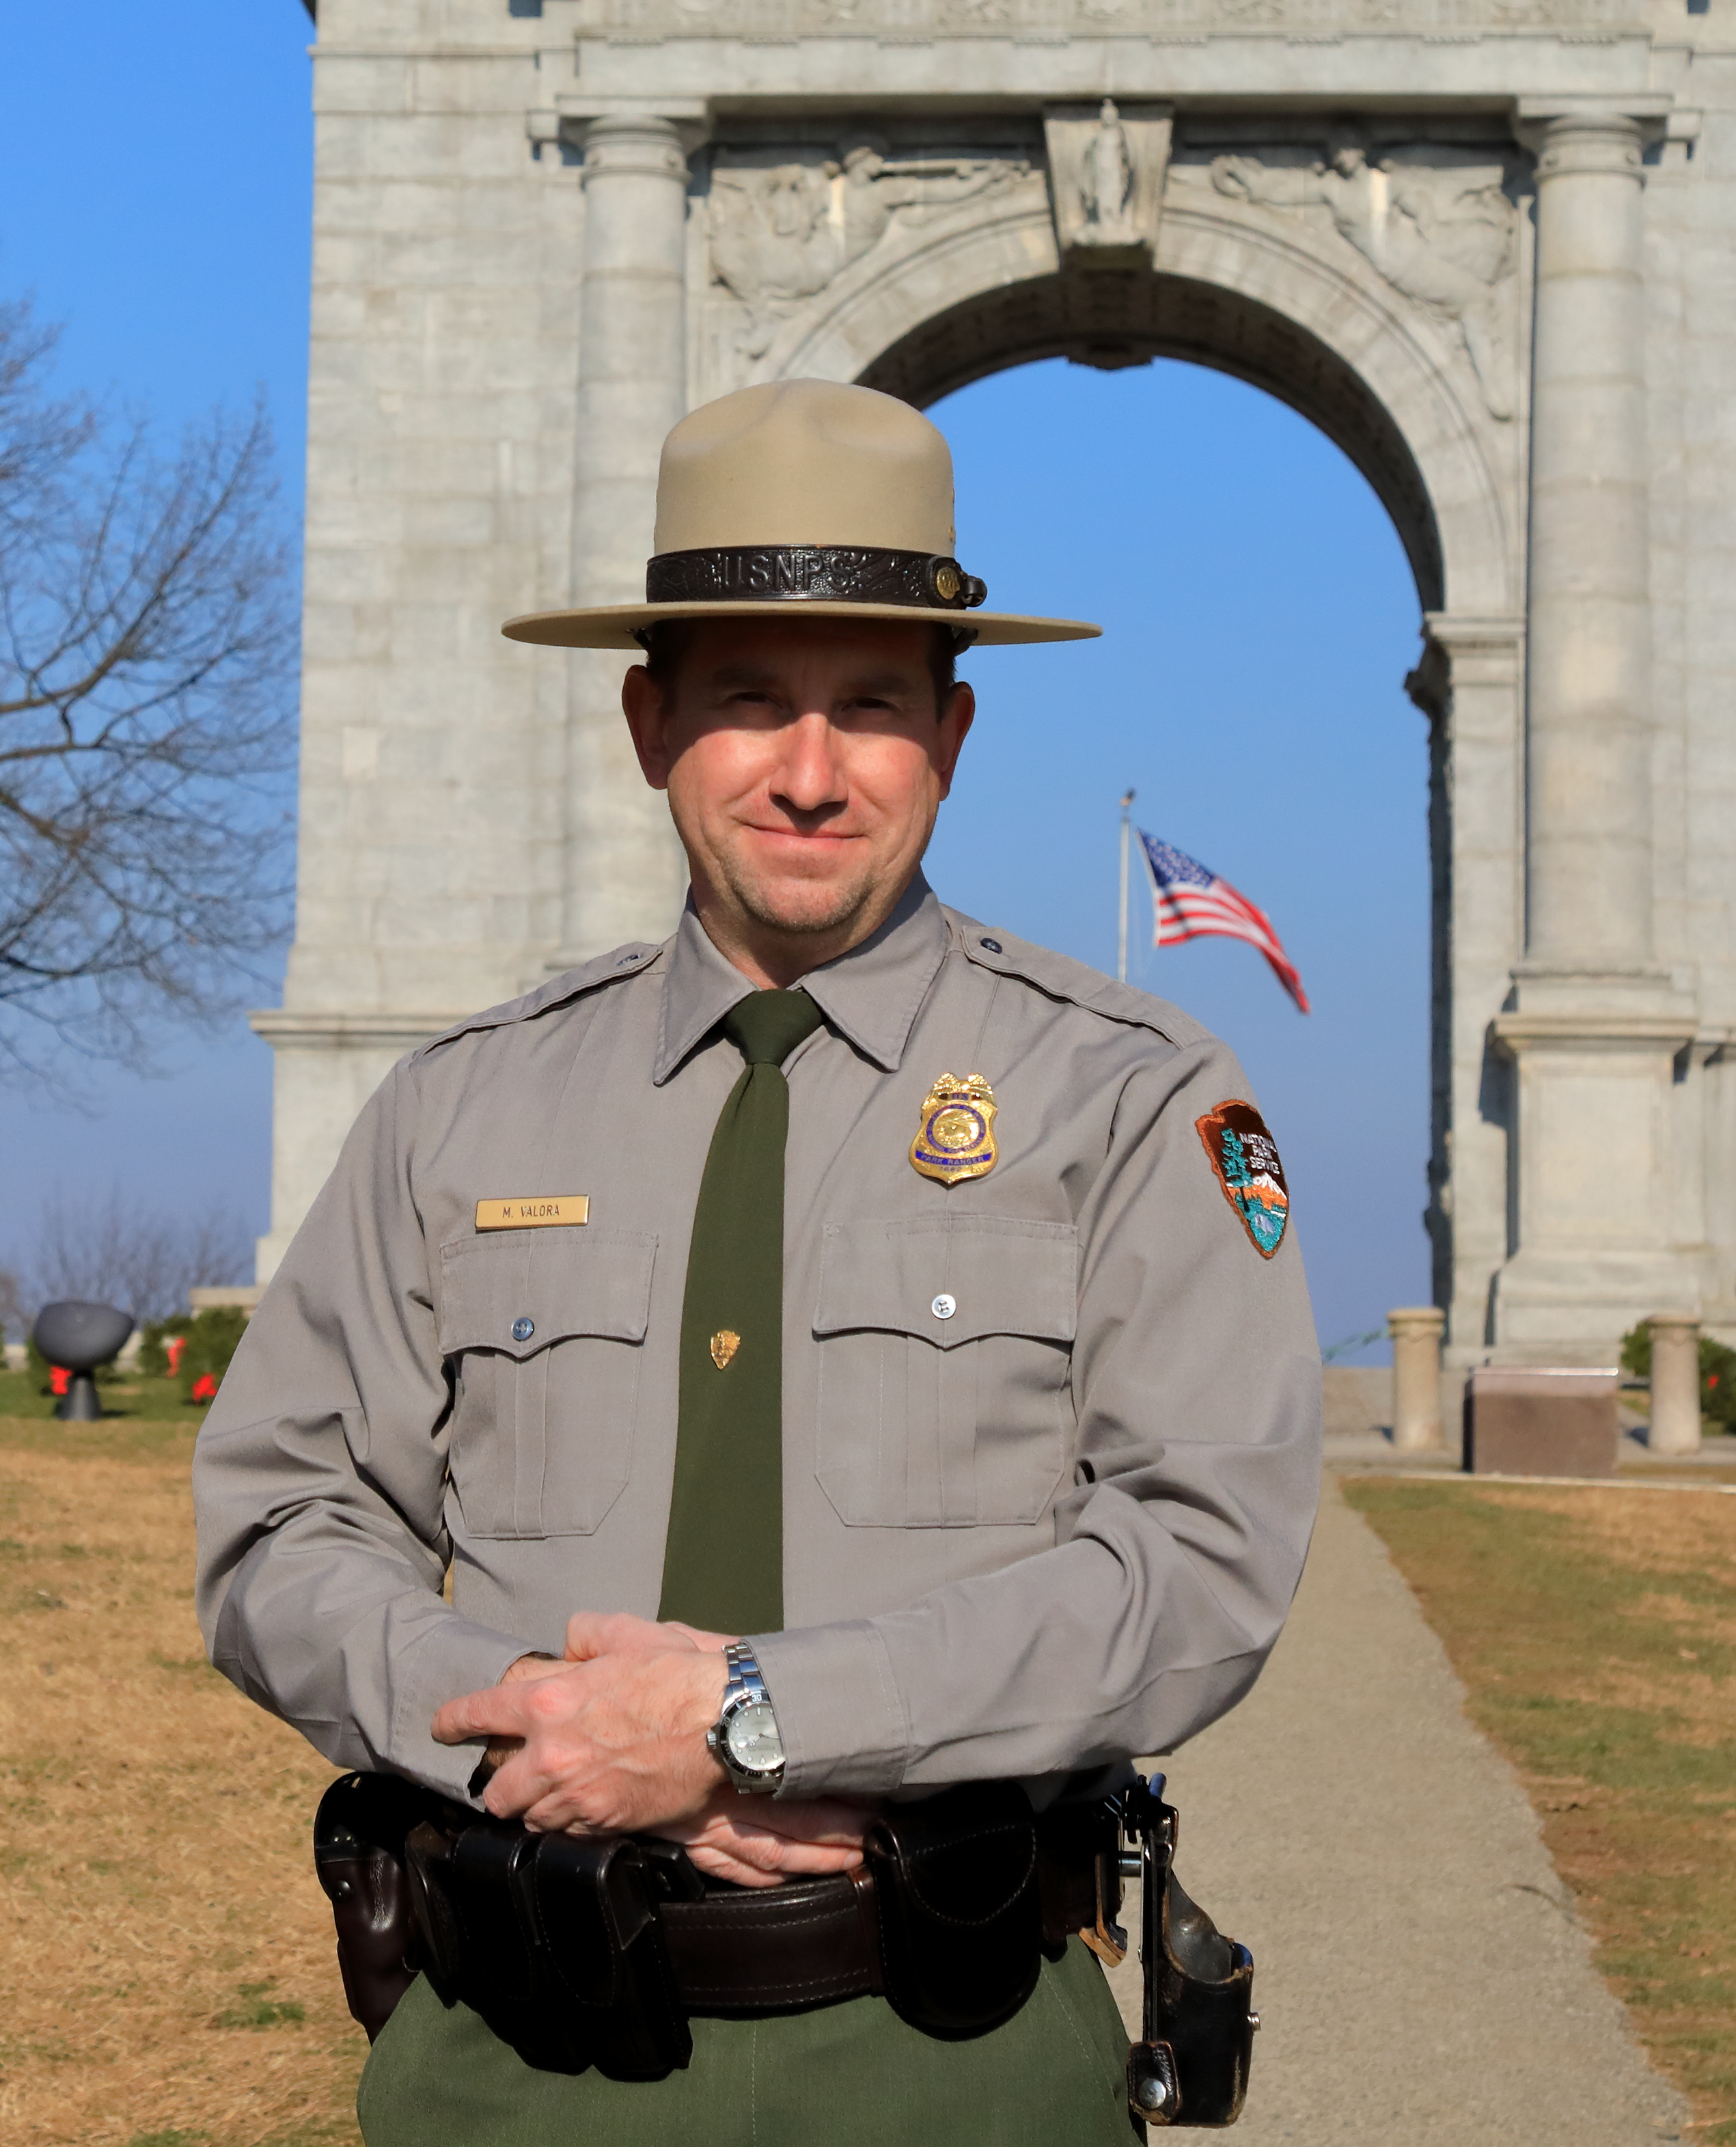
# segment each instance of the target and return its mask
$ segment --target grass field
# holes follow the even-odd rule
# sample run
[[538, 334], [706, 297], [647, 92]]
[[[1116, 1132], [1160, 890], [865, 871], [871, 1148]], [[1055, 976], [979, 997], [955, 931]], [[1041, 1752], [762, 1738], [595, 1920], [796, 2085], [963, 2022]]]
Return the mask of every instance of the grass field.
[[[255, 1709], [206, 1666], [189, 1600], [193, 1540], [186, 1480], [198, 1415], [162, 1389], [104, 1399], [137, 1413], [92, 1426], [59, 1426], [16, 1375], [0, 1389], [0, 2142], [169, 2147], [355, 2147], [352, 2100], [366, 2044], [344, 2009], [308, 1844], [313, 1805], [332, 1771], [293, 1734]], [[1391, 1548], [1468, 1686], [1473, 1718], [1518, 1767], [1598, 1946], [1600, 1962], [1656, 2058], [1696, 2103], [1695, 2139], [1736, 2146], [1736, 1498], [1646, 1490], [1537, 1489], [1364, 1479], [1346, 1488]]]
[[255, 1709], [207, 1666], [189, 1600], [193, 1538], [186, 1480], [198, 1411], [173, 1407], [96, 1425], [58, 1426], [38, 1416], [0, 1419], [0, 2139], [12, 2147], [61, 2141], [148, 2147], [318, 2147], [357, 2139], [350, 2105], [366, 2043], [345, 2012], [336, 1976], [329, 1910], [313, 1879], [308, 1843], [313, 1804], [333, 1771], [293, 1733]]
[[[183, 1401], [176, 1382], [162, 1377], [148, 1379], [115, 1369], [104, 1370], [98, 1377], [99, 1399], [107, 1419], [181, 1426], [184, 1429], [196, 1429], [203, 1414], [203, 1407]], [[32, 1373], [0, 1370], [0, 1420], [12, 1419], [43, 1422], [52, 1420], [58, 1402]]]
[[1681, 1490], [1507, 1488], [1368, 1480], [1347, 1484], [1346, 1494], [1381, 1533], [1468, 1689], [1471, 1716], [1516, 1766], [1542, 1819], [1546, 1842], [1596, 1941], [1598, 1960], [1655, 2060], [1693, 2102], [1695, 2140], [1736, 2144], [1736, 1499]]

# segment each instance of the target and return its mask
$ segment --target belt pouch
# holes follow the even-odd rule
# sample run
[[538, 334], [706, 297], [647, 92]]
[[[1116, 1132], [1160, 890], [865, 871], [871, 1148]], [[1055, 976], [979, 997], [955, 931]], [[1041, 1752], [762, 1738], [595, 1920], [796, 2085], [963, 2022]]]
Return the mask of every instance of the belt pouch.
[[1075, 1933], [1110, 1966], [1118, 1965], [1126, 1951], [1127, 1936], [1117, 1923], [1124, 1895], [1120, 1865], [1121, 1835], [1118, 1808], [1107, 1799], [1053, 1805], [1036, 1818], [1043, 1948], [1052, 1959], [1059, 1959]]
[[577, 2073], [593, 2062], [594, 2054], [540, 1939], [533, 1874], [543, 1838], [515, 1825], [486, 1822], [445, 1827], [427, 1823], [413, 1829], [407, 1841], [407, 1867], [414, 1916], [431, 1981], [445, 2004], [463, 2002], [528, 2064], [543, 2070]]
[[662, 1924], [654, 1906], [644, 1862], [637, 1844], [623, 1836], [543, 1836], [530, 1875], [537, 1925], [553, 1969], [583, 2023], [578, 2032], [598, 2069], [609, 2077], [624, 2079], [657, 2079], [689, 2063], [693, 2045], [686, 2014], [678, 2002]]
[[484, 1823], [467, 1826], [455, 1839], [446, 1874], [448, 1894], [462, 1932], [462, 1989], [466, 2000], [478, 2010], [528, 2007], [539, 1994], [533, 1951], [535, 1929], [521, 1908], [522, 1888], [517, 1882], [538, 1849], [539, 1838], [519, 1827], [495, 1827]]
[[417, 1971], [415, 1939], [404, 1862], [406, 1837], [428, 1801], [427, 1794], [395, 1776], [351, 1773], [332, 1783], [321, 1799], [314, 1824], [314, 1853], [318, 1880], [333, 1905], [339, 1966], [349, 2010], [373, 2041], [378, 2037]]
[[414, 1927], [429, 1976], [449, 2004], [458, 1995], [462, 1979], [463, 1951], [462, 1927], [449, 1890], [452, 1861], [456, 1836], [425, 1819], [410, 1830], [405, 1843], [405, 1870]]
[[601, 2059], [588, 2020], [575, 2012], [557, 1974], [541, 1929], [536, 1899], [534, 1871], [550, 1840], [514, 1823], [482, 1821], [459, 1831], [446, 1863], [432, 1867], [437, 1889], [442, 1882], [458, 1928], [460, 1944], [458, 1994], [528, 2064], [543, 2070], [577, 2073]]
[[1039, 1974], [1042, 1930], [1034, 1821], [1024, 1791], [1014, 1782], [963, 1786], [923, 1802], [891, 1806], [867, 1833], [864, 1851], [873, 1876], [886, 1998], [903, 2019], [930, 2036], [958, 2039], [983, 2032], [1011, 2016], [1030, 1996]]

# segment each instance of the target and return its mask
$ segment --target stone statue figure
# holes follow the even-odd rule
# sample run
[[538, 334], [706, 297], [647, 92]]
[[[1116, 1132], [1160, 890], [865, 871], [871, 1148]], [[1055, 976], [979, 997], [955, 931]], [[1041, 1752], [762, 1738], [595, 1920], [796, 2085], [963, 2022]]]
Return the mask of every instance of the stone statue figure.
[[1209, 167], [1213, 186], [1223, 195], [1290, 208], [1323, 204], [1340, 235], [1361, 253], [1390, 283], [1458, 331], [1490, 413], [1503, 421], [1513, 415], [1514, 362], [1508, 313], [1500, 288], [1514, 272], [1517, 213], [1503, 190], [1498, 167], [1422, 167], [1388, 158], [1374, 163], [1363, 142], [1348, 137], [1337, 143], [1326, 159], [1305, 166], [1269, 165], [1248, 155], [1219, 155]]
[[870, 145], [858, 144], [839, 161], [787, 163], [770, 168], [718, 168], [713, 174], [709, 220], [712, 275], [748, 307], [750, 314], [738, 342], [744, 356], [762, 355], [788, 308], [823, 291], [843, 271], [878, 244], [897, 216], [907, 225], [920, 225], [953, 204], [997, 190], [1029, 169], [1024, 162], [943, 158], [893, 161]]
[[1080, 182], [1081, 199], [1088, 240], [1100, 243], [1132, 243], [1135, 237], [1128, 216], [1134, 186], [1133, 164], [1127, 135], [1113, 99], [1103, 99], [1098, 121], [1084, 157]]
[[1052, 107], [1043, 114], [1044, 137], [1057, 243], [1063, 257], [1088, 264], [1093, 253], [1112, 267], [1136, 250], [1151, 258], [1155, 253], [1173, 128], [1173, 109], [1168, 105], [1136, 103], [1124, 110], [1106, 97], [1096, 108]]
[[905, 224], [916, 227], [932, 220], [943, 208], [994, 190], [1028, 168], [1023, 162], [936, 158], [890, 162], [871, 147], [858, 146], [845, 154], [841, 168], [845, 266], [870, 249], [883, 236], [895, 213], [903, 211]]

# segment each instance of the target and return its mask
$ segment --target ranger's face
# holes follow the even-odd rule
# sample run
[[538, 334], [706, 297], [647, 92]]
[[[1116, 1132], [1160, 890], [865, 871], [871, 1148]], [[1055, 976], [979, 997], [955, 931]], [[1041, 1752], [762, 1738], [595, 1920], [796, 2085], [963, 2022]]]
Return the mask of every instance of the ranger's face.
[[690, 632], [675, 678], [663, 689], [641, 668], [629, 673], [623, 700], [647, 780], [668, 791], [673, 815], [688, 857], [698, 899], [718, 901], [758, 930], [817, 940], [816, 959], [827, 959], [869, 934], [894, 906], [923, 857], [974, 710], [970, 688], [959, 685], [939, 708], [929, 662], [933, 629], [921, 625], [829, 619], [708, 622]]

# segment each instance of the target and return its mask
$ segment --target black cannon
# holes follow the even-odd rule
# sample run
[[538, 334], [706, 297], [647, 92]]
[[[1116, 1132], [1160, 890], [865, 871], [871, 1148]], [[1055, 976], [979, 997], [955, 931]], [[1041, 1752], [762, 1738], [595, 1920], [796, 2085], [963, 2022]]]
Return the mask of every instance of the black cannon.
[[68, 1370], [73, 1375], [68, 1391], [53, 1412], [60, 1420], [85, 1422], [99, 1420], [102, 1411], [93, 1372], [114, 1357], [130, 1335], [135, 1324], [132, 1314], [103, 1304], [68, 1299], [44, 1306], [37, 1319], [32, 1334], [37, 1347], [50, 1364]]

